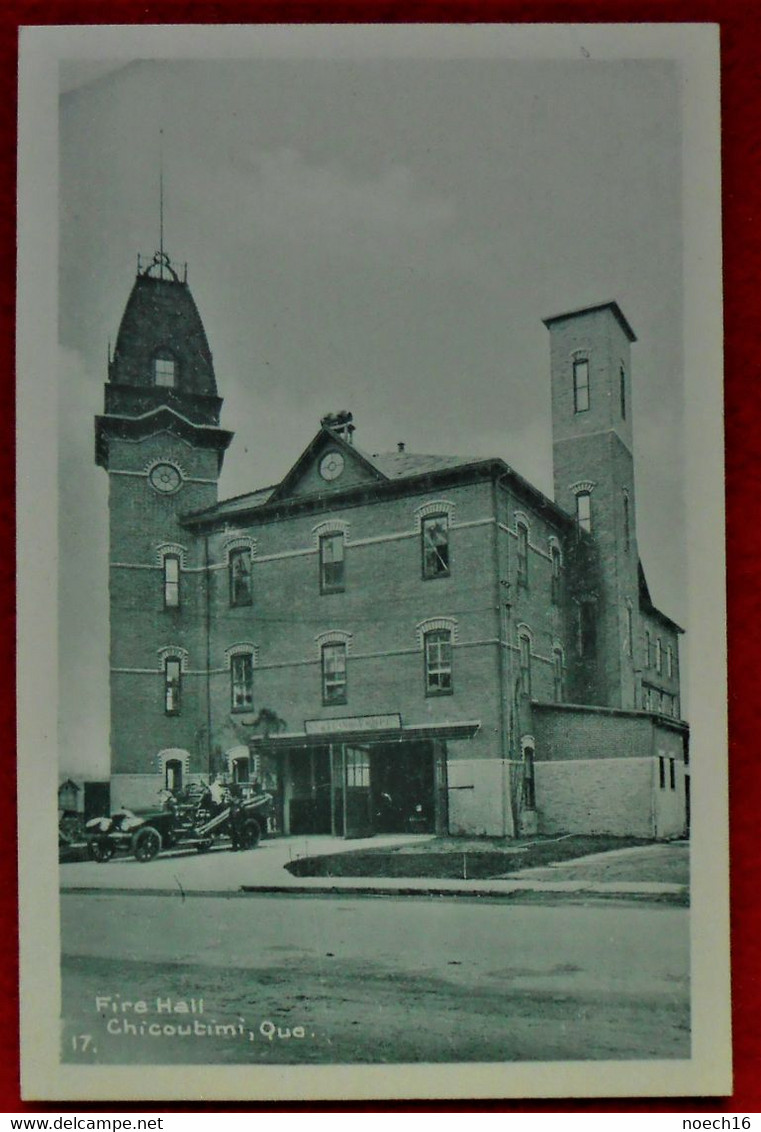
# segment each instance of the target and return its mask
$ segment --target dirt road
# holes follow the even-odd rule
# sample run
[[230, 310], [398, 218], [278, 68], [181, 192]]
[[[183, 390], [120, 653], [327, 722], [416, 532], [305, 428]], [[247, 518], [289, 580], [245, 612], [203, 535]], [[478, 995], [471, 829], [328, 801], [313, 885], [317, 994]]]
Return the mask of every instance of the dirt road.
[[686, 909], [620, 903], [538, 906], [458, 900], [291, 897], [189, 897], [71, 894], [62, 896], [63, 1059], [96, 1064], [416, 1062], [672, 1058], [689, 1056], [688, 915]]

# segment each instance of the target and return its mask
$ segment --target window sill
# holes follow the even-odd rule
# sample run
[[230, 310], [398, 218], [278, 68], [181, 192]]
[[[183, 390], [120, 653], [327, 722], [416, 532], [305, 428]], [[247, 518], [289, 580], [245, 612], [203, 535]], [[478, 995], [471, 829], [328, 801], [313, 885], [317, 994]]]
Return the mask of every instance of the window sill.
[[453, 689], [426, 689], [426, 698], [435, 698], [453, 695]]

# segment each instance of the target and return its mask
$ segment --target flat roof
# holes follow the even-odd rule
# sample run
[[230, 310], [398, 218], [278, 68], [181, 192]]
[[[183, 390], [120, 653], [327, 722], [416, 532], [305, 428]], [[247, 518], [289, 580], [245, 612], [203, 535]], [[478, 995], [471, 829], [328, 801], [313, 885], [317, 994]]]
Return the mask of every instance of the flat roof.
[[638, 339], [615, 299], [604, 302], [547, 317], [542, 320], [545, 326], [550, 327], [553, 323], [566, 320], [598, 311], [609, 309], [616, 318], [630, 342], [634, 342]]

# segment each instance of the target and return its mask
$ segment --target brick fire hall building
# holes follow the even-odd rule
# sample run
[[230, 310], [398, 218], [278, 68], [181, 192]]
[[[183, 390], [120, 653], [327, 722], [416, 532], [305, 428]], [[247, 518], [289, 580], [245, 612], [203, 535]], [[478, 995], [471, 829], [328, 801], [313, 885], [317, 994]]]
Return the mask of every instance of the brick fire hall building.
[[679, 627], [653, 604], [638, 551], [633, 445], [631, 348], [636, 336], [616, 302], [609, 302], [545, 319], [550, 341], [554, 500], [527, 482], [504, 460], [396, 452], [370, 455], [354, 441], [351, 413], [327, 415], [281, 483], [219, 502], [218, 479], [232, 434], [221, 426], [221, 407], [207, 335], [185, 279], [162, 254], [138, 270], [110, 361], [103, 414], [96, 418], [96, 459], [109, 475], [111, 802], [132, 808], [155, 804], [158, 791], [223, 772], [245, 783], [257, 779], [276, 796], [279, 826], [285, 833], [325, 832], [350, 835], [410, 828], [507, 836], [538, 832], [602, 832], [660, 838], [683, 834], [689, 815], [688, 730], [680, 715]]

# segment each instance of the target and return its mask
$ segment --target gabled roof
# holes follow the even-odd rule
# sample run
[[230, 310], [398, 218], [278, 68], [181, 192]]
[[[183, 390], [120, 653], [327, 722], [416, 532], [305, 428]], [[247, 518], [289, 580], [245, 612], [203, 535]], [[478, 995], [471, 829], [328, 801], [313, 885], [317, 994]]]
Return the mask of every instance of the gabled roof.
[[313, 464], [320, 450], [329, 446], [342, 452], [348, 466], [359, 467], [374, 480], [381, 481], [387, 478], [367, 455], [329, 428], [323, 425], [278, 486], [272, 492], [269, 502], [281, 501], [289, 497], [306, 472]]
[[664, 614], [653, 604], [644, 571], [641, 561], [638, 561], [638, 571], [639, 605], [641, 611], [659, 620], [665, 625], [678, 633], [683, 633], [686, 631], [675, 622]]
[[[205, 509], [184, 514], [181, 521], [190, 526], [204, 526], [226, 521], [242, 522], [254, 517], [263, 519], [272, 513], [296, 507], [318, 508], [350, 505], [367, 496], [368, 491], [382, 495], [396, 495], [400, 492], [433, 490], [437, 485], [445, 485], [463, 478], [493, 478], [499, 482], [507, 482], [538, 510], [549, 515], [556, 523], [575, 528], [575, 519], [498, 457], [491, 458], [397, 452], [370, 455], [343, 440], [330, 429], [321, 428], [280, 484], [236, 496]], [[294, 493], [302, 475], [306, 475], [316, 458], [323, 443], [332, 449], [338, 449], [364, 473], [363, 482], [345, 483], [333, 490], [326, 484], [308, 493]]]

